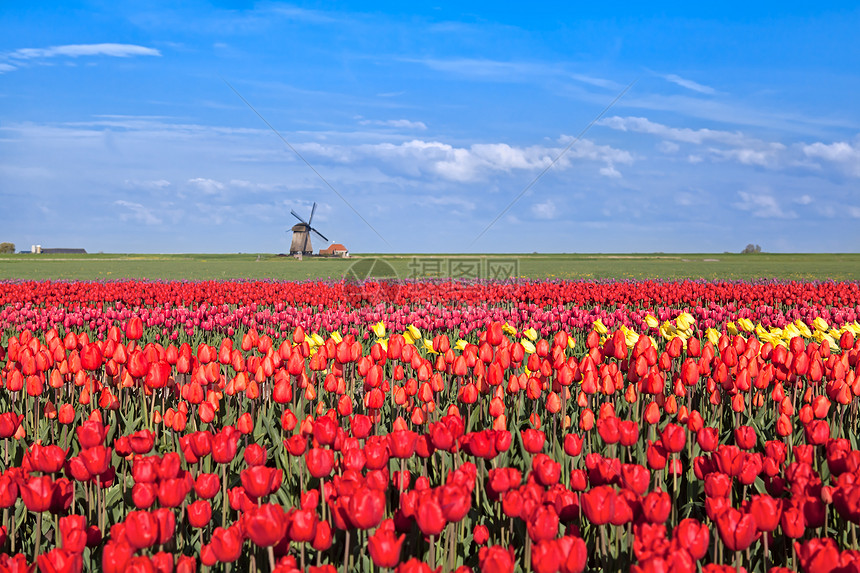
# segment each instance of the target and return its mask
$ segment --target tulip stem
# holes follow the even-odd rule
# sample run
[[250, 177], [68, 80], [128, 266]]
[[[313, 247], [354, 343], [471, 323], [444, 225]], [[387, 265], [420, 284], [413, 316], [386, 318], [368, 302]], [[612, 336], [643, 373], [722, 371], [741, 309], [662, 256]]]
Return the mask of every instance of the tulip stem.
[[37, 513], [36, 533], [33, 558], [33, 562], [37, 562], [37, 557], [40, 553], [40, 549], [42, 532], [42, 513], [41, 511]]
[[347, 528], [345, 532], [345, 540], [344, 563], [344, 573], [349, 573], [348, 564], [349, 559], [350, 543], [350, 530]]
[[436, 536], [431, 534], [430, 539], [430, 565], [431, 569], [435, 569], [435, 546]]

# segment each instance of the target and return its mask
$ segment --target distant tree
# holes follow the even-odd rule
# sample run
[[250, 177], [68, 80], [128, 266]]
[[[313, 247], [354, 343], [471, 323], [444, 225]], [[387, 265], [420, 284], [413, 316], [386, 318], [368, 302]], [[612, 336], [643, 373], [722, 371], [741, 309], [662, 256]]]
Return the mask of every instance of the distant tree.
[[15, 244], [8, 242], [2, 242], [0, 245], [0, 253], [5, 254], [15, 254]]
[[749, 254], [760, 253], [761, 251], [761, 246], [757, 244], [749, 244], [743, 249], [742, 254]]

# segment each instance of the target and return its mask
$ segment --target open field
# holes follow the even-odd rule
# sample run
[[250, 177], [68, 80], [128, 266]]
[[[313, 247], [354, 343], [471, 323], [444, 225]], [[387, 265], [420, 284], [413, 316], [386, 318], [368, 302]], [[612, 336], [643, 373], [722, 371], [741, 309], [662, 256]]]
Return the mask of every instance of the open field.
[[285, 280], [342, 279], [355, 264], [364, 265], [356, 274], [364, 279], [372, 258], [382, 259], [391, 266], [375, 266], [375, 276], [396, 276], [402, 278], [421, 276], [458, 276], [470, 278], [487, 276], [487, 267], [497, 266], [513, 269], [518, 277], [541, 279], [673, 279], [740, 280], [763, 279], [808, 280], [860, 280], [860, 254], [660, 254], [496, 254], [492, 255], [394, 254], [375, 254], [355, 255], [349, 259], [307, 259], [301, 261], [269, 254], [172, 254], [0, 255], [0, 279], [51, 280], [106, 280], [127, 278], [177, 280], [266, 279]]

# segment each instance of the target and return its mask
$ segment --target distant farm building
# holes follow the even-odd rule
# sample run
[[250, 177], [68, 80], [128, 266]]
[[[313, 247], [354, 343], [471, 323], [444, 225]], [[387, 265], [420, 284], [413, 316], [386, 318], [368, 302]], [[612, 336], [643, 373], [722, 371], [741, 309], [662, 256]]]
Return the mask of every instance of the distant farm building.
[[44, 248], [40, 245], [32, 245], [31, 250], [31, 254], [87, 254], [87, 250], [80, 248]]
[[319, 252], [319, 256], [325, 256], [340, 257], [344, 258], [349, 257], [349, 252], [347, 248], [343, 245], [338, 243], [334, 243], [325, 249], [321, 249]]

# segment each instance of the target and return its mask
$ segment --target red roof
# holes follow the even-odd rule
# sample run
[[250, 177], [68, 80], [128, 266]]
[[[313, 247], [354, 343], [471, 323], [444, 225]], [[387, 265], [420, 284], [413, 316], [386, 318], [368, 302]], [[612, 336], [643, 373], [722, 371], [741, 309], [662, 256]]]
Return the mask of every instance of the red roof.
[[339, 251], [347, 252], [348, 250], [343, 244], [335, 243], [325, 249], [321, 250], [321, 254], [332, 254]]

